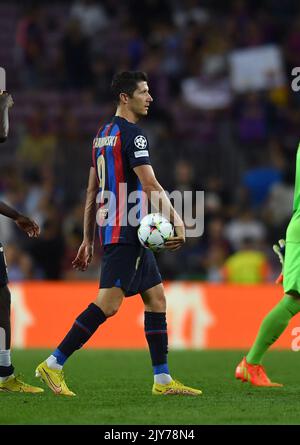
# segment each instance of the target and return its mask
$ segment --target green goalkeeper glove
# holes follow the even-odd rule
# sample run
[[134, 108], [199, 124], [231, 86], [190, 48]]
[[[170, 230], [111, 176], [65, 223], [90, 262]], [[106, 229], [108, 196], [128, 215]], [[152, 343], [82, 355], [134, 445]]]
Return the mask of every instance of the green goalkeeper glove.
[[[284, 261], [285, 247], [285, 241], [284, 239], [280, 239], [278, 242], [278, 244], [274, 244], [273, 247], [273, 251], [276, 253], [283, 268]], [[282, 271], [279, 276], [276, 280], [276, 284], [281, 284], [283, 281], [283, 276]]]

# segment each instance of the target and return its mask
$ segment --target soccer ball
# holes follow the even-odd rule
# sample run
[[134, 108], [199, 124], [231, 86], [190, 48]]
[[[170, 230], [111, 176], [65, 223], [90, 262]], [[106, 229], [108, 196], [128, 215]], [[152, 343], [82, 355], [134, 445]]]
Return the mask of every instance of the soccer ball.
[[148, 248], [155, 252], [162, 250], [165, 248], [164, 244], [170, 237], [174, 236], [174, 228], [172, 224], [164, 217], [158, 213], [152, 213], [145, 216], [141, 221], [138, 230], [138, 236], [139, 240], [143, 247]]

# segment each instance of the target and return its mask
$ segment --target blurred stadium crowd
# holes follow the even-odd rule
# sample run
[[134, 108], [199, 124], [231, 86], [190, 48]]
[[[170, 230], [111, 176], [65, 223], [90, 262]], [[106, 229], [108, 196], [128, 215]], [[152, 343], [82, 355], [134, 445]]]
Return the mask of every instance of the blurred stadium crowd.
[[[280, 269], [272, 250], [272, 244], [284, 235], [292, 209], [295, 155], [300, 135], [300, 94], [291, 89], [291, 69], [300, 65], [300, 6], [296, 0], [237, 1], [197, 0], [116, 0], [61, 2], [32, 2], [0, 2], [0, 65], [6, 68], [8, 89], [13, 96], [15, 104], [10, 113], [10, 139], [1, 146], [0, 198], [33, 218], [41, 225], [42, 233], [38, 240], [27, 240], [6, 217], [1, 218], [0, 239], [5, 246], [11, 282], [26, 279], [98, 279], [101, 250], [97, 247], [95, 258], [89, 270], [83, 274], [72, 270], [71, 264], [81, 241], [86, 182], [91, 161], [91, 144], [99, 124], [114, 113], [109, 87], [113, 73], [122, 70], [142, 70], [148, 72], [150, 88], [154, 101], [148, 116], [141, 124], [149, 136], [153, 166], [162, 185], [168, 190], [205, 190], [205, 230], [202, 238], [189, 238], [184, 248], [175, 253], [161, 253], [157, 258], [164, 279], [195, 279], [212, 281], [261, 282], [272, 281]], [[259, 87], [253, 85], [255, 75], [246, 80], [242, 62], [236, 68], [233, 57], [238, 51], [257, 61], [261, 50], [267, 52], [270, 48], [276, 52], [274, 69]], [[238, 86], [235, 75], [246, 81]]]

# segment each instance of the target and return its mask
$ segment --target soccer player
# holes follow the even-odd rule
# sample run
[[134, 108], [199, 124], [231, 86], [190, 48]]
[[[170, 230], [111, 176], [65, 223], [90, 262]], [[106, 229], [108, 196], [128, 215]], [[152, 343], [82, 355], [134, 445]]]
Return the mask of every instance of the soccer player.
[[[272, 309], [264, 319], [261, 325], [257, 336], [253, 345], [247, 355], [236, 368], [235, 377], [244, 381], [248, 381], [256, 386], [278, 387], [283, 385], [281, 384], [272, 382], [268, 377], [264, 368], [261, 364], [264, 355], [268, 349], [280, 336], [286, 328], [291, 318], [300, 311], [300, 145], [299, 143], [296, 160], [296, 174], [294, 194], [293, 211], [292, 217], [287, 228], [286, 235], [284, 261], [278, 250], [283, 247], [282, 239], [279, 242], [279, 247], [275, 250], [283, 263], [283, 281], [284, 295], [280, 302]], [[281, 276], [276, 282], [281, 282]]]
[[[184, 223], [176, 212], [157, 180], [151, 166], [149, 154], [149, 142], [143, 130], [136, 125], [139, 119], [147, 115], [150, 104], [153, 100], [149, 92], [146, 73], [141, 72], [123, 72], [115, 75], [112, 84], [112, 91], [117, 103], [116, 113], [112, 120], [101, 127], [93, 144], [93, 165], [90, 169], [84, 216], [84, 231], [83, 240], [73, 264], [75, 268], [84, 271], [92, 261], [96, 218], [96, 198], [99, 193], [112, 192], [116, 203], [116, 212], [112, 211], [113, 199], [104, 207], [105, 200], [101, 200], [98, 214], [101, 219], [99, 230], [100, 241], [105, 250], [101, 267], [100, 288], [97, 298], [77, 317], [71, 329], [53, 353], [36, 368], [36, 375], [42, 379], [54, 393], [71, 396], [76, 394], [69, 390], [64, 379], [63, 365], [73, 352], [83, 346], [98, 328], [108, 318], [116, 314], [124, 298], [137, 294], [141, 295], [145, 307], [144, 320], [145, 335], [149, 346], [154, 375], [153, 394], [158, 395], [176, 394], [198, 396], [202, 391], [185, 386], [171, 377], [167, 362], [168, 342], [166, 316], [166, 301], [161, 278], [153, 252], [140, 246], [137, 235], [137, 228], [132, 224], [121, 224], [128, 217], [133, 205], [128, 198], [131, 193], [144, 191], [149, 199], [154, 199], [152, 192], [160, 192], [159, 207], [166, 209], [175, 228], [176, 235], [166, 243], [166, 247], [171, 250], [179, 249], [185, 241], [185, 232]], [[128, 188], [118, 188], [121, 183]]]
[[[10, 292], [7, 285], [8, 283], [7, 271], [3, 248], [0, 242], [0, 392], [15, 392], [38, 393], [43, 392], [42, 388], [37, 387], [27, 384], [14, 375], [14, 368], [11, 361], [11, 355], [10, 351], [11, 337], [10, 311], [11, 297]], [[39, 228], [36, 223], [4, 203], [0, 201], [0, 214], [13, 219], [17, 226], [30, 237], [36, 237], [39, 233]], [[8, 114], [8, 110], [13, 104], [12, 96], [7, 93], [2, 93], [0, 96], [0, 143], [5, 142], [8, 136], [9, 127]]]

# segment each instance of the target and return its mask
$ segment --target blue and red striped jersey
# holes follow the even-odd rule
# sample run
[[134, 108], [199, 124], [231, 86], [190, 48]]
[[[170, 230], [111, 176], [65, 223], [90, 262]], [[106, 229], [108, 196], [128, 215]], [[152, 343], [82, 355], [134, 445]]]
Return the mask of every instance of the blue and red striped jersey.
[[93, 142], [93, 166], [95, 167], [99, 184], [99, 192], [97, 198], [99, 206], [97, 213], [97, 222], [99, 229], [100, 245], [120, 243], [131, 244], [138, 244], [137, 230], [139, 222], [147, 212], [147, 198], [142, 192], [142, 187], [138, 177], [133, 170], [134, 167], [145, 164], [151, 164], [149, 154], [149, 143], [144, 131], [135, 124], [129, 122], [123, 118], [114, 115], [113, 121], [101, 126]]

